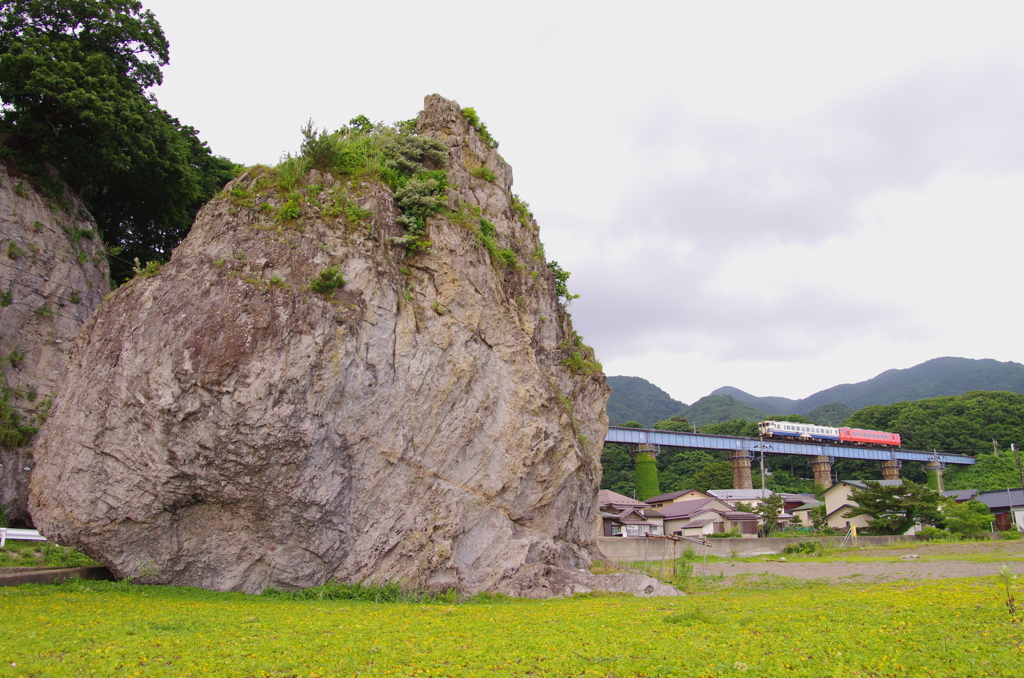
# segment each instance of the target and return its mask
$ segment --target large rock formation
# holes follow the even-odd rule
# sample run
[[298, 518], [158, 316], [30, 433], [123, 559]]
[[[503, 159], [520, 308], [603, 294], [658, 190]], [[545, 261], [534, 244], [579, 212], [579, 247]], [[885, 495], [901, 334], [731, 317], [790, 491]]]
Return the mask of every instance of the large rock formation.
[[[454, 103], [433, 95], [417, 120], [417, 132], [447, 146], [447, 210], [428, 221], [429, 252], [408, 252], [393, 192], [377, 180], [344, 180], [313, 170], [288, 193], [270, 189], [272, 170], [253, 167], [201, 211], [190, 234], [159, 273], [124, 285], [100, 309], [77, 342], [67, 381], [39, 438], [31, 501], [32, 516], [46, 535], [95, 557], [120, 575], [143, 581], [248, 591], [317, 585], [330, 580], [382, 582], [399, 580], [410, 586], [547, 595], [598, 587], [580, 572], [593, 558], [600, 448], [607, 427], [605, 377], [573, 331], [543, 254], [534, 220], [511, 193], [512, 171]], [[310, 290], [309, 282], [331, 267], [338, 267], [348, 285], [321, 295]], [[562, 572], [565, 585], [551, 586], [551, 572]]]
[[[40, 188], [38, 184], [22, 174], [13, 163], [0, 163], [0, 358], [5, 402], [0, 408], [13, 410], [18, 422], [4, 416], [0, 446], [0, 500], [12, 525], [24, 525], [30, 521], [27, 511], [29, 479], [34, 465], [31, 442], [23, 445], [29, 428], [42, 423], [66, 371], [70, 343], [111, 289], [106, 256], [91, 217], [66, 186], [56, 198]], [[49, 182], [56, 191], [61, 182], [54, 176]]]

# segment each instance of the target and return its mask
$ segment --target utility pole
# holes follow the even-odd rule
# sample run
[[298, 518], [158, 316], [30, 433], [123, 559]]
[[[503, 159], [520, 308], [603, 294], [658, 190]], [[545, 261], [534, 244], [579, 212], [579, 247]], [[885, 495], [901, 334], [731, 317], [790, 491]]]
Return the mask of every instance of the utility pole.
[[1013, 451], [1021, 483], [1022, 490], [1024, 490], [1024, 469], [1022, 469], [1022, 463], [1021, 465], [1020, 455], [1016, 448], [1016, 444], [1011, 444], [1011, 450]]

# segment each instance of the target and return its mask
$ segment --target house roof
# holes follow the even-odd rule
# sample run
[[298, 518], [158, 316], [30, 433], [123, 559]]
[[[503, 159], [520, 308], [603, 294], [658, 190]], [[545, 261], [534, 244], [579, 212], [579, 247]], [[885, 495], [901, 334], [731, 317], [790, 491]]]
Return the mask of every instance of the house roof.
[[818, 506], [822, 505], [822, 502], [813, 499], [808, 501], [802, 505], [790, 510], [794, 513], [798, 511], [810, 510]]
[[856, 504], [844, 503], [831, 512], [827, 514], [827, 518], [831, 518], [832, 516], [836, 516], [839, 512], [845, 509], [851, 509], [860, 508]]
[[[896, 486], [904, 484], [902, 480], [875, 480], [871, 482], [876, 482], [883, 486]], [[861, 480], [841, 480], [840, 483], [845, 483], [845, 484], [861, 488], [866, 488], [867, 486], [865, 482]]]
[[632, 506], [645, 507], [649, 506], [648, 504], [609, 490], [603, 489], [598, 492], [599, 505], [605, 505], [610, 504], [622, 506]]
[[722, 514], [729, 519], [735, 521], [742, 521], [757, 520], [761, 517], [755, 514], [739, 511], [723, 511]]
[[969, 501], [976, 498], [979, 490], [973, 489], [967, 490], [957, 490], [941, 491], [942, 496], [953, 498], [957, 503]]
[[711, 497], [703, 499], [695, 499], [672, 503], [663, 507], [660, 511], [666, 519], [675, 519], [688, 517], [703, 509], [714, 510], [713, 505], [717, 500]]
[[657, 503], [669, 501], [685, 494], [692, 490], [685, 490], [676, 492], [661, 494], [647, 499], [647, 503]]
[[762, 500], [766, 499], [774, 493], [770, 490], [752, 489], [724, 489], [722, 490], [708, 490], [707, 494], [725, 501], [746, 501], [755, 499]]
[[999, 490], [979, 493], [976, 498], [991, 509], [1008, 509], [1011, 503], [1015, 509], [1024, 508], [1024, 489], [1012, 489], [1006, 490]]
[[816, 500], [814, 494], [798, 493], [781, 493], [785, 502], [795, 502], [799, 501], [805, 503]]
[[703, 519], [699, 519], [691, 520], [677, 527], [676, 529], [699, 528], [715, 522], [713, 518], [707, 518]]

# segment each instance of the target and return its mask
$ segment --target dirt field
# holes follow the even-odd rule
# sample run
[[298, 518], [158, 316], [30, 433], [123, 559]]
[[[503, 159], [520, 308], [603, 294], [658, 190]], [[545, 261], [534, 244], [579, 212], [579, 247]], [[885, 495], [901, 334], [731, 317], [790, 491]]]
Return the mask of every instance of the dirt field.
[[[840, 558], [847, 557], [859, 561], [814, 562], [795, 556], [768, 556], [757, 558], [755, 562], [716, 562], [706, 564], [706, 576], [725, 576], [727, 585], [736, 575], [769, 574], [805, 579], [857, 580], [867, 582], [985, 576], [997, 574], [1001, 564], [1007, 564], [1013, 573], [1024, 574], [1024, 540], [951, 544], [915, 544], [913, 548], [885, 549], [864, 549], [844, 551]], [[702, 562], [698, 561], [694, 564], [694, 574], [704, 574]], [[985, 561], [971, 559], [985, 557]], [[919, 558], [903, 558], [915, 555]], [[872, 559], [866, 562], [861, 559]]]

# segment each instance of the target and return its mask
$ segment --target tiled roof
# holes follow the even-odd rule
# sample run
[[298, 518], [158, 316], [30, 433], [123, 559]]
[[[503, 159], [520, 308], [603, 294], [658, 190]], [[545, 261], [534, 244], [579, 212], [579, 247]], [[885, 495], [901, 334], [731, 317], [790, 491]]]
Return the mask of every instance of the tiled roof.
[[1024, 489], [1012, 489], [1006, 490], [999, 490], [980, 493], [975, 499], [987, 505], [991, 509], [999, 509], [1008, 508], [1012, 504], [1015, 509], [1024, 508]]
[[662, 508], [661, 512], [666, 519], [673, 519], [684, 518], [697, 512], [707, 505], [715, 501], [712, 497], [703, 499], [697, 499], [671, 503]]
[[727, 512], [723, 511], [722, 514], [723, 515], [731, 520], [738, 521], [758, 520], [760, 516], [759, 515], [740, 511], [729, 511]]
[[[902, 485], [903, 480], [875, 480], [871, 482], [876, 482], [883, 486], [893, 486]], [[867, 486], [864, 481], [858, 480], [841, 480], [840, 483], [845, 483], [845, 484], [861, 488], [866, 488]]]
[[746, 501], [756, 499], [765, 499], [773, 494], [771, 490], [751, 489], [725, 489], [721, 490], [708, 490], [708, 494], [725, 501]]
[[658, 503], [672, 500], [689, 492], [691, 490], [684, 490], [665, 494], [661, 494], [647, 499], [647, 503]]
[[610, 504], [625, 506], [647, 507], [648, 504], [609, 490], [603, 489], [598, 493], [599, 504], [603, 505]]

